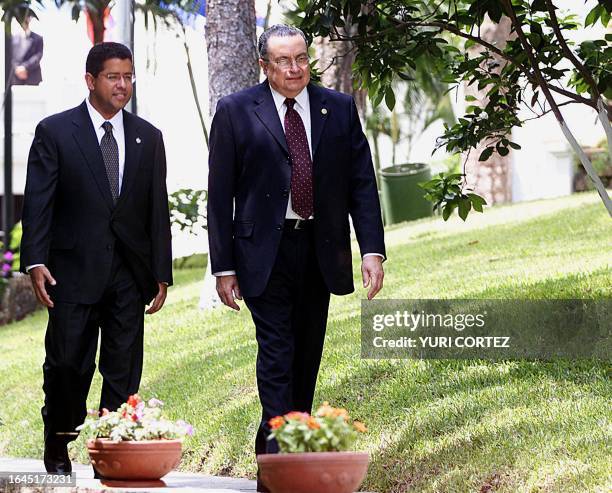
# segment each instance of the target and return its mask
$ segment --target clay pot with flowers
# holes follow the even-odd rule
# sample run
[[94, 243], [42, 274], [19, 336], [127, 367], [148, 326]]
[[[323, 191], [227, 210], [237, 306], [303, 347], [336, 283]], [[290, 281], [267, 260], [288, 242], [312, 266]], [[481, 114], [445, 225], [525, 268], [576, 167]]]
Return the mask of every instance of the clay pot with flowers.
[[183, 437], [193, 434], [192, 426], [183, 421], [170, 421], [162, 416], [162, 402], [156, 399], [150, 399], [147, 403], [137, 395], [132, 395], [120, 408], [112, 412], [104, 409], [100, 415], [96, 412], [94, 416], [90, 415], [78, 429], [93, 437], [87, 441], [88, 452], [93, 466], [106, 483], [111, 483], [115, 480], [155, 485], [156, 481], [178, 466], [181, 458]]
[[366, 432], [365, 426], [357, 421], [352, 421], [346, 409], [333, 408], [326, 401], [314, 415], [300, 412], [291, 412], [285, 415], [272, 418], [269, 422], [271, 433], [268, 439], [276, 439], [280, 450], [279, 454], [257, 455], [261, 480], [274, 493], [352, 493], [356, 491], [366, 475], [369, 461], [368, 453], [351, 451], [359, 434]]

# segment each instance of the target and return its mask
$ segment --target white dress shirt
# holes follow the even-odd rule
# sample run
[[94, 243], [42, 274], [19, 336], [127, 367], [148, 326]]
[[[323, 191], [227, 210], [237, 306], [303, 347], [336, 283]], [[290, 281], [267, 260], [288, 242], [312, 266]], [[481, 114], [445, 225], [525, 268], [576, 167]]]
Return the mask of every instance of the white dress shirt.
[[[308, 142], [311, 159], [312, 160], [311, 122], [309, 98], [307, 88], [305, 88], [294, 98], [296, 102], [294, 108], [299, 115], [304, 125]], [[276, 108], [282, 125], [284, 130], [285, 115], [287, 111], [287, 107], [285, 104], [286, 97], [270, 87]], [[294, 211], [291, 204], [291, 194], [289, 191], [289, 197], [286, 215], [286, 219], [301, 219], [301, 217], [296, 213]], [[310, 220], [315, 216], [310, 216]]]
[[123, 111], [121, 110], [116, 113], [111, 119], [107, 120], [92, 106], [88, 98], [85, 100], [89, 115], [95, 129], [98, 142], [100, 144], [105, 131], [102, 125], [108, 120], [113, 126], [112, 132], [118, 146], [119, 160], [119, 191], [121, 191], [122, 182], [125, 162], [125, 139], [123, 117]]
[[[119, 160], [119, 190], [121, 191], [122, 182], [125, 162], [125, 139], [123, 119], [123, 110], [118, 111], [109, 121], [107, 120], [93, 107], [88, 98], [85, 99], [86, 105], [91, 120], [95, 129], [98, 142], [100, 144], [101, 140], [105, 133], [105, 129], [101, 126], [107, 121], [111, 123], [113, 127], [112, 132], [118, 146]], [[44, 265], [45, 264], [34, 264], [26, 267], [26, 272], [29, 272], [32, 268]]]
[[[294, 108], [298, 113], [301, 118], [304, 125], [308, 142], [310, 154], [312, 159], [311, 121], [309, 97], [306, 87], [294, 98], [296, 102]], [[284, 130], [284, 122], [287, 109], [285, 102], [286, 97], [275, 90], [270, 86], [271, 93], [282, 125]], [[285, 219], [302, 219], [299, 215], [295, 213], [291, 205], [291, 195], [289, 192], [289, 197]], [[236, 275], [236, 271], [223, 271], [212, 274], [217, 277], [223, 276]], [[373, 256], [378, 256], [384, 258], [383, 254], [373, 253], [366, 253], [362, 257]], [[310, 220], [315, 216], [310, 216]]]

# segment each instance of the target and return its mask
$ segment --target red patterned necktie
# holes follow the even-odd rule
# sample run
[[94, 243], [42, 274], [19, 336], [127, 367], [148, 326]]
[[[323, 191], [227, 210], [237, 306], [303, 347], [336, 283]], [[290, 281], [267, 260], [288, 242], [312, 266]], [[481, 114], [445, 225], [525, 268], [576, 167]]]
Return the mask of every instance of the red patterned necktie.
[[298, 215], [304, 219], [308, 219], [313, 213], [313, 195], [312, 162], [305, 128], [302, 120], [297, 111], [294, 109], [295, 99], [291, 98], [286, 98], [285, 103], [287, 109], [284, 120], [284, 124], [286, 139], [292, 164], [291, 185], [291, 202], [292, 208]]

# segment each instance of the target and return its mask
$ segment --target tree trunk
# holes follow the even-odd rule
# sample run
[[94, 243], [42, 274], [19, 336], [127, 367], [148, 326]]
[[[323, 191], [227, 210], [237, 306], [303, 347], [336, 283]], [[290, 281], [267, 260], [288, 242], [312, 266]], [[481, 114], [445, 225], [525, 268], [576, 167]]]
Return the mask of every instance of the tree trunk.
[[[256, 43], [256, 21], [254, 0], [208, 0], [207, 7], [206, 42], [207, 48], [210, 115], [214, 114], [218, 100], [229, 94], [257, 84], [259, 80], [259, 70]], [[215, 279], [210, 270], [210, 262], [208, 262], [205, 275], [204, 284], [200, 299], [200, 308], [209, 309], [220, 305], [220, 300], [216, 291]]]
[[[332, 42], [326, 37], [320, 37], [315, 39], [313, 44], [316, 52], [316, 56], [319, 60], [319, 69], [323, 72], [321, 78], [321, 82], [325, 87], [348, 94], [353, 96], [357, 105], [358, 110], [363, 120], [365, 116], [367, 92], [362, 90], [354, 90], [353, 85], [352, 66], [355, 59], [356, 51], [351, 51], [354, 47], [353, 42]], [[357, 33], [352, 33], [353, 29], [349, 32], [343, 29], [341, 29], [343, 35], [352, 35]]]
[[254, 0], [208, 0], [207, 7], [206, 42], [207, 46], [209, 90], [210, 114], [214, 114], [217, 102], [221, 97], [256, 84], [259, 79], [259, 68], [257, 63], [256, 36], [256, 21]]
[[110, 0], [98, 0], [94, 2], [89, 2], [85, 9], [91, 26], [90, 37], [94, 45], [104, 41], [105, 27], [105, 19], [109, 13], [109, 6]]
[[[485, 140], [480, 143], [478, 147], [470, 152], [466, 165], [466, 182], [469, 188], [473, 188], [475, 192], [484, 197], [488, 204], [502, 203], [511, 201], [512, 196], [511, 187], [511, 173], [512, 151], [505, 157], [495, 152], [487, 161], [481, 162], [477, 160], [489, 141]], [[498, 25], [487, 18], [481, 26], [481, 38], [503, 50], [507, 41], [516, 37], [516, 33], [511, 33], [511, 20], [504, 15]], [[488, 102], [486, 95], [491, 86], [487, 86], [479, 91], [476, 84], [469, 86], [465, 83], [465, 94], [474, 96], [477, 100], [469, 104], [485, 107]], [[500, 64], [494, 71], [499, 73], [507, 62], [496, 54], [492, 54], [493, 58]], [[482, 50], [481, 46], [477, 45], [468, 50], [470, 56], [477, 56]]]

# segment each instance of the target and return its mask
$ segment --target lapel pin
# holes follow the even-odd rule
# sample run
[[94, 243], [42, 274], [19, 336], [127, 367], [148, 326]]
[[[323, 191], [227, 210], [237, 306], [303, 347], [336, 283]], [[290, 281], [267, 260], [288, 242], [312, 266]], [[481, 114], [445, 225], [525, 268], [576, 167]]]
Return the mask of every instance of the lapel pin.
[[139, 144], [141, 143], [141, 140], [138, 136], [136, 139], [136, 143]]
[[329, 112], [328, 111], [326, 108], [322, 108], [321, 111], [322, 114], [325, 115]]

